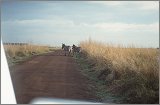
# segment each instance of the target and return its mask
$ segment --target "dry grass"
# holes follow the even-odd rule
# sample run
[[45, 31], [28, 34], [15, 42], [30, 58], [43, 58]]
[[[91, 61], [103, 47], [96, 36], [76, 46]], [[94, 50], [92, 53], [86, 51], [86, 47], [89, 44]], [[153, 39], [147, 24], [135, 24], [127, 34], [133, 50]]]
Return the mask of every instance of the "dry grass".
[[96, 74], [98, 78], [105, 81], [108, 86], [108, 90], [113, 92], [113, 93], [124, 97], [124, 102], [127, 103], [159, 103], [159, 71], [158, 54], [159, 54], [157, 49], [147, 48], [134, 48], [134, 46], [126, 47], [125, 47], [118, 45], [119, 46], [108, 45], [98, 42], [90, 40], [88, 41], [84, 41], [79, 44], [82, 48], [82, 52], [86, 55], [87, 59], [93, 67], [94, 71], [100, 71], [100, 74]]
[[21, 61], [25, 61], [26, 60], [30, 57], [34, 55], [35, 55], [43, 53], [50, 51], [52, 51], [50, 50], [52, 49], [47, 46], [42, 46], [30, 44], [26, 45], [4, 45], [4, 48], [6, 55], [9, 67], [10, 66], [11, 66], [21, 62]]
[[36, 54], [43, 53], [49, 51], [49, 48], [46, 46], [31, 45], [30, 44], [28, 45], [4, 45], [4, 47], [7, 57], [14, 57], [18, 56], [22, 57], [23, 56]]

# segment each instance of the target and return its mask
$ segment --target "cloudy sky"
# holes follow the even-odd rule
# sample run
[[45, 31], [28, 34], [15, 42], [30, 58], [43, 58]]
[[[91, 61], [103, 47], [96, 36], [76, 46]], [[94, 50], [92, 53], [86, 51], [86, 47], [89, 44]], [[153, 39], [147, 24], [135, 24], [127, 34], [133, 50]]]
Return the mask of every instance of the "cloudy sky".
[[159, 1], [74, 1], [76, 2], [70, 1], [59, 1], [61, 2], [53, 1], [25, 1], [9, 2], [6, 1], [2, 3], [1, 12], [1, 33], [3, 42], [32, 42], [38, 44], [45, 44], [50, 45], [61, 46], [61, 43], [65, 43], [69, 45], [77, 44], [81, 41], [86, 40], [90, 37], [95, 40], [107, 43], [121, 44], [126, 45], [133, 44], [137, 46], [144, 47], [158, 47], [159, 45]]

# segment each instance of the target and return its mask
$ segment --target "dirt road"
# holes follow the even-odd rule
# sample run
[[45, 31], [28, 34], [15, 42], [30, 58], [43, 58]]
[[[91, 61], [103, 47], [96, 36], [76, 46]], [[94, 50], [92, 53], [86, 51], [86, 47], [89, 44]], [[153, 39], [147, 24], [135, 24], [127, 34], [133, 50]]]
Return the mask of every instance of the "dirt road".
[[93, 101], [97, 100], [96, 95], [95, 97], [94, 92], [89, 89], [89, 82], [86, 77], [83, 76], [80, 72], [80, 67], [78, 66], [73, 58], [68, 56], [64, 56], [64, 52], [60, 50], [57, 50], [57, 51], [50, 53], [37, 56], [36, 56], [31, 59], [27, 61], [17, 65], [10, 68], [11, 74], [12, 79], [14, 87], [17, 100], [17, 103], [28, 103], [33, 99], [39, 97], [46, 97], [57, 98], [82, 100]]

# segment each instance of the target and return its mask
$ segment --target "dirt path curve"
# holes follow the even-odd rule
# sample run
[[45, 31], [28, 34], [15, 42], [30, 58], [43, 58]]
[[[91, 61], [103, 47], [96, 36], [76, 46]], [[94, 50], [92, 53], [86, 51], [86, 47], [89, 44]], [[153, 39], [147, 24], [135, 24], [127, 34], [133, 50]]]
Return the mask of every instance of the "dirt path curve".
[[14, 87], [17, 100], [17, 103], [28, 103], [33, 99], [39, 97], [49, 97], [56, 98], [71, 99], [86, 100], [91, 101], [96, 100], [96, 98], [90, 90], [88, 85], [89, 83], [86, 77], [85, 77], [80, 73], [80, 69], [73, 58], [68, 56], [64, 56], [64, 52], [60, 50], [57, 50], [57, 51], [50, 53], [37, 56], [21, 64], [14, 66], [10, 68], [11, 74], [12, 79]]

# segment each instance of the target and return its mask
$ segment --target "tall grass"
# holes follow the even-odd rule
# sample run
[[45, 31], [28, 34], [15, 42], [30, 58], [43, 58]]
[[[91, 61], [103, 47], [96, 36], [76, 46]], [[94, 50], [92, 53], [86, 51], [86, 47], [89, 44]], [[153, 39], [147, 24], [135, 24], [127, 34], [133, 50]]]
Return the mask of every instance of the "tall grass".
[[24, 56], [36, 54], [43, 53], [49, 51], [49, 50], [48, 46], [42, 46], [27, 44], [29, 45], [4, 45], [4, 48], [7, 56], [10, 57], [14, 57], [18, 56], [23, 57]]
[[27, 59], [28, 58], [34, 55], [44, 53], [50, 51], [50, 48], [47, 46], [42, 46], [30, 44], [26, 45], [4, 45], [4, 48], [8, 63], [9, 66], [15, 65], [16, 64]]
[[87, 41], [84, 41], [80, 43], [80, 45], [82, 49], [82, 53], [85, 54], [88, 61], [93, 67], [92, 67], [94, 71], [100, 71], [99, 75], [98, 73], [97, 75], [97, 79], [98, 78], [105, 81], [107, 86], [108, 85], [106, 89], [117, 95], [124, 97], [124, 103], [159, 103], [159, 71], [158, 54], [159, 54], [157, 49], [149, 48], [136, 48], [133, 46], [127, 47], [119, 46], [121, 45], [116, 46], [109, 44], [105, 44], [91, 40]]

